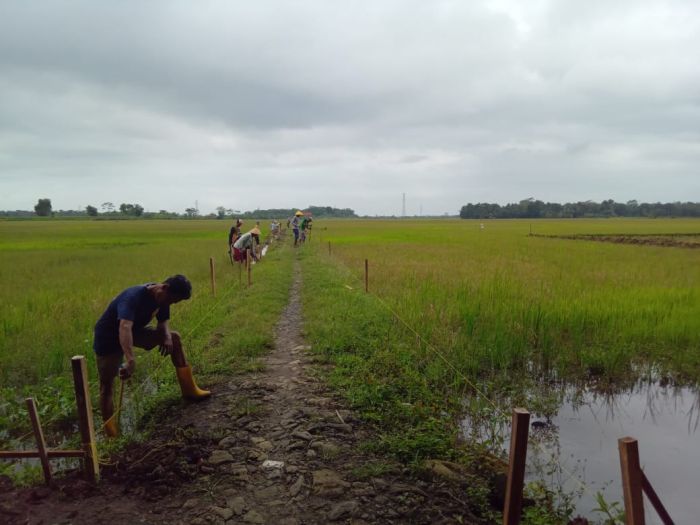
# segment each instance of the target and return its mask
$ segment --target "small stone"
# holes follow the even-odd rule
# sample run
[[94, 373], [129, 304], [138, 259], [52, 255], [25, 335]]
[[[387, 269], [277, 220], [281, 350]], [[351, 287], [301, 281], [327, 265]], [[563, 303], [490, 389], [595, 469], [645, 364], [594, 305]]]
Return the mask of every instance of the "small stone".
[[258, 524], [264, 524], [264, 518], [259, 513], [254, 510], [251, 510], [243, 516], [243, 520], [247, 523]]
[[237, 497], [230, 498], [226, 500], [228, 507], [238, 516], [242, 515], [246, 507], [246, 504], [244, 498], [240, 496], [235, 496]]
[[234, 512], [232, 509], [215, 506], [210, 507], [210, 511], [224, 520], [228, 520], [233, 516]]
[[219, 441], [218, 446], [221, 448], [230, 448], [236, 445], [238, 441], [237, 440], [234, 436], [228, 436]]
[[312, 450], [314, 449], [309, 449], [306, 454], [307, 457], [310, 458], [315, 458], [317, 455], [316, 451]]
[[328, 515], [328, 519], [332, 521], [336, 521], [343, 518], [351, 516], [356, 513], [359, 508], [359, 502], [352, 500], [346, 501], [334, 505]]
[[256, 493], [257, 498], [263, 500], [271, 500], [279, 496], [279, 488], [275, 485], [271, 485], [271, 486], [257, 490]]
[[289, 491], [291, 496], [293, 497], [297, 496], [303, 487], [304, 483], [304, 479], [303, 476], [299, 476], [292, 486], [290, 487]]
[[337, 472], [327, 469], [313, 471], [313, 487], [316, 494], [323, 496], [341, 496], [351, 484], [343, 480]]
[[314, 438], [313, 437], [308, 431], [299, 430], [292, 432], [292, 437], [295, 437], [306, 441], [310, 441]]
[[230, 463], [234, 461], [234, 459], [230, 453], [224, 450], [214, 450], [208, 460], [208, 464], [209, 463], [213, 465], [218, 465], [226, 463]]
[[191, 509], [197, 507], [199, 504], [200, 500], [196, 498], [191, 498], [186, 500], [184, 504], [182, 506], [183, 509]]
[[285, 465], [283, 461], [279, 461], [271, 460], [268, 459], [263, 462], [262, 465], [263, 470], [283, 470]]
[[263, 438], [257, 437], [251, 437], [251, 441], [257, 449], [264, 451], [269, 451], [274, 448], [273, 444], [267, 440]]

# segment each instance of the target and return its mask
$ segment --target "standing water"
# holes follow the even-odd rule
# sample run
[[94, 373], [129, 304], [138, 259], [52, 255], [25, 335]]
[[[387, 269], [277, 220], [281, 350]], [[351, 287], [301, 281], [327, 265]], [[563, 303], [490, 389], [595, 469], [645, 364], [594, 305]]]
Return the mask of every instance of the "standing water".
[[[532, 412], [526, 476], [526, 483], [540, 480], [556, 492], [573, 496], [574, 515], [579, 514], [595, 521], [603, 521], [604, 515], [594, 510], [599, 507], [595, 494], [600, 492], [607, 503], [619, 502], [618, 509], [624, 510], [617, 439], [627, 436], [635, 437], [639, 443], [640, 462], [645, 473], [675, 523], [697, 523], [700, 515], [700, 500], [697, 487], [700, 480], [700, 391], [690, 388], [638, 382], [630, 391], [614, 394], [602, 394], [570, 387], [563, 388], [559, 408], [544, 417]], [[645, 515], [649, 524], [662, 523], [645, 496]], [[472, 421], [465, 419], [463, 427], [466, 433], [485, 436], [484, 429], [475, 429]], [[509, 443], [508, 427], [499, 428], [506, 454]]]

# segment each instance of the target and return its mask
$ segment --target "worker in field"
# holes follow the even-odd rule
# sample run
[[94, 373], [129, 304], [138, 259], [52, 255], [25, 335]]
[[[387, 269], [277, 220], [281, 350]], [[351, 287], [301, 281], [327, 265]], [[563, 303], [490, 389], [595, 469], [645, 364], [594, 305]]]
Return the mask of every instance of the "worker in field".
[[228, 245], [229, 253], [231, 253], [233, 249], [233, 244], [241, 234], [241, 230], [243, 222], [239, 219], [237, 219], [233, 226], [230, 229], [228, 237]]
[[292, 228], [294, 236], [294, 246], [298, 246], [297, 245], [299, 241], [300, 231], [301, 220], [304, 215], [302, 211], [297, 211], [291, 221]]
[[[93, 347], [95, 352], [100, 386], [100, 408], [105, 424], [105, 432], [110, 438], [117, 435], [116, 421], [112, 420], [113, 410], [113, 383], [118, 374], [124, 381], [133, 375], [136, 365], [134, 347], [150, 350], [159, 345], [162, 356], [170, 355], [181, 389], [183, 397], [194, 400], [201, 400], [210, 396], [210, 392], [199, 388], [194, 381], [191, 366], [187, 363], [179, 333], [169, 329], [170, 306], [191, 297], [191, 283], [184, 275], [175, 275], [160, 283], [149, 283], [128, 288], [115, 297], [95, 325]], [[155, 315], [157, 322], [157, 327], [148, 326]]]
[[246, 261], [246, 251], [250, 249], [251, 256], [254, 262], [258, 260], [257, 253], [257, 247], [260, 243], [260, 231], [258, 227], [256, 227], [239, 237], [234, 244], [234, 261], [242, 262]]

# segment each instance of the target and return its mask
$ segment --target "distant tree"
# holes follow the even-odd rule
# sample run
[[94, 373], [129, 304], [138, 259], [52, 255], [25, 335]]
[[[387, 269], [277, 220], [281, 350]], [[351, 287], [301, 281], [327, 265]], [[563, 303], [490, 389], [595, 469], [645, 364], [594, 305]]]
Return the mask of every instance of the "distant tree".
[[100, 206], [104, 214], [105, 213], [112, 213], [115, 209], [115, 205], [111, 202], [104, 202]]
[[121, 213], [125, 215], [134, 216], [138, 217], [142, 215], [144, 211], [144, 208], [138, 204], [122, 203], [119, 208]]
[[195, 208], [186, 208], [185, 211], [186, 216], [191, 218], [197, 216], [197, 209]]
[[93, 217], [98, 215], [98, 211], [97, 208], [90, 205], [89, 204], [86, 208], [86, 211], [88, 215]]
[[227, 212], [226, 208], [222, 206], [219, 206], [216, 208], [217, 212], [217, 219], [224, 219], [226, 215]]
[[42, 199], [38, 199], [38, 201], [34, 208], [35, 211], [38, 216], [50, 216], [52, 211], [52, 207], [51, 200], [47, 198]]

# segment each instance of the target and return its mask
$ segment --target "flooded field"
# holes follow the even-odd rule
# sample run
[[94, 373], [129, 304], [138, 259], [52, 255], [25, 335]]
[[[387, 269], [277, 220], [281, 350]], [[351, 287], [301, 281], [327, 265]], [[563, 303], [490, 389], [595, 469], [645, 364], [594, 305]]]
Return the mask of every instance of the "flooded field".
[[[695, 523], [700, 512], [700, 501], [697, 497], [698, 465], [700, 461], [700, 393], [697, 389], [673, 386], [657, 382], [639, 382], [627, 391], [614, 394], [603, 394], [571, 387], [543, 394], [561, 397], [561, 406], [551, 414], [532, 413], [526, 482], [541, 480], [550, 489], [571, 501], [576, 513], [603, 522], [604, 514], [595, 511], [600, 507], [595, 495], [600, 492], [607, 503], [619, 502], [618, 509], [623, 510], [620, 468], [617, 439], [628, 436], [638, 438], [641, 464], [648, 478], [676, 523]], [[486, 439], [495, 440], [494, 429], [475, 429], [470, 420], [464, 420], [463, 430], [473, 436], [476, 431]], [[508, 424], [496, 429], [507, 453], [510, 438]], [[661, 523], [648, 501], [645, 503], [647, 523]]]

